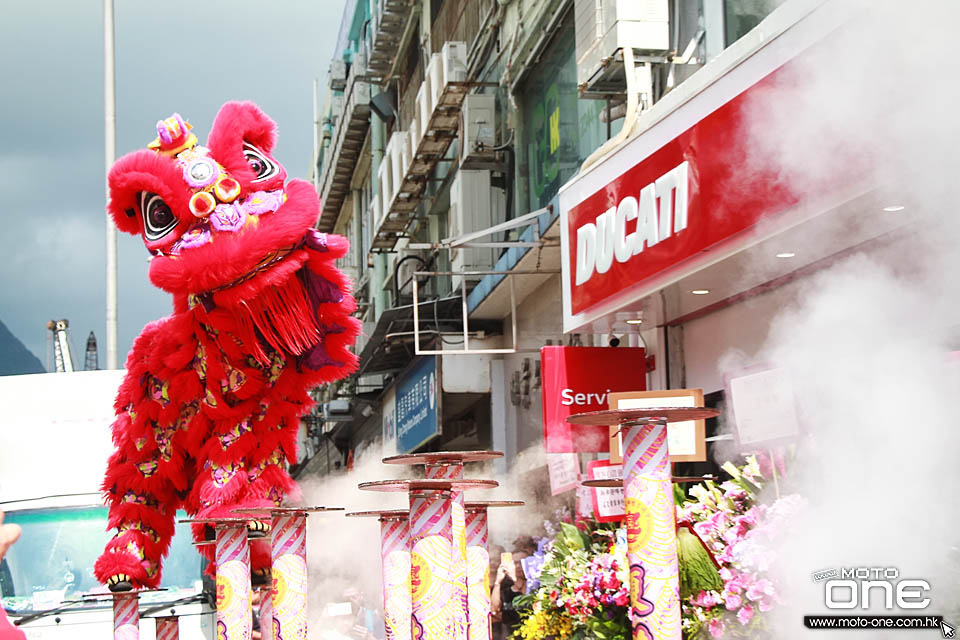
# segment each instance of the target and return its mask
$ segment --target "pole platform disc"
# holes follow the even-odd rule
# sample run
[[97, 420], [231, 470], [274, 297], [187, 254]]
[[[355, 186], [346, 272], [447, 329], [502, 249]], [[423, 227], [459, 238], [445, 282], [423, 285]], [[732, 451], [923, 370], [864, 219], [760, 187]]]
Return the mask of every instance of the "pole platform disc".
[[491, 507], [517, 507], [522, 506], [526, 503], [523, 501], [495, 500], [491, 500], [489, 501], [469, 501], [465, 503], [465, 508], [469, 510], [474, 510], [483, 509]]
[[633, 423], [656, 422], [661, 421], [674, 422], [706, 419], [716, 417], [721, 412], [717, 409], [704, 407], [662, 407], [658, 408], [633, 408], [597, 411], [571, 415], [566, 421], [573, 424], [598, 426]]
[[229, 517], [225, 518], [191, 518], [178, 520], [178, 523], [186, 523], [191, 524], [196, 523], [220, 525], [233, 525], [250, 522], [251, 518], [233, 517]]
[[392, 519], [401, 519], [409, 517], [409, 509], [389, 509], [385, 510], [376, 510], [345, 513], [346, 517], [374, 517]]
[[398, 455], [384, 458], [381, 463], [388, 464], [427, 465], [425, 464], [461, 464], [469, 462], [476, 462], [490, 460], [503, 457], [504, 453], [495, 451], [460, 451], [458, 452], [436, 452]]
[[311, 513], [335, 511], [344, 511], [345, 507], [335, 507], [314, 506], [310, 507], [270, 507], [256, 508], [234, 509], [233, 513], [250, 515], [254, 516], [295, 515], [307, 515]]
[[153, 588], [149, 589], [134, 589], [129, 591], [115, 592], [105, 591], [107, 592], [90, 592], [81, 594], [81, 599], [84, 600], [107, 599], [107, 598], [114, 599], [118, 597], [124, 597], [134, 595], [139, 597], [141, 594], [167, 591], [167, 588]]
[[[581, 482], [582, 486], [594, 488], [623, 488], [623, 478], [610, 478], [608, 479], [589, 479]], [[671, 481], [675, 483], [694, 483], [718, 479], [712, 475], [706, 476], [672, 476]]]
[[360, 483], [357, 487], [362, 490], [385, 492], [436, 491], [445, 491], [454, 490], [461, 491], [471, 489], [487, 489], [499, 486], [499, 482], [492, 480], [464, 479], [460, 480], [437, 479], [408, 479], [404, 480], [389, 480]]

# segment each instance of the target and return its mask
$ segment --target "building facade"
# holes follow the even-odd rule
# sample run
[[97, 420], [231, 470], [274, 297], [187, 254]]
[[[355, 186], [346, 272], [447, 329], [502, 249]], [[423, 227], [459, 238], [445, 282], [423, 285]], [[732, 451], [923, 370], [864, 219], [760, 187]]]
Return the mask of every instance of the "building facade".
[[[540, 350], [547, 345], [637, 349], [636, 366], [622, 374], [635, 389], [700, 388], [712, 407], [725, 402], [725, 354], [738, 351], [750, 365], [774, 316], [816, 272], [852, 250], [884, 250], [876, 239], [901, 223], [886, 217], [805, 251], [796, 250], [798, 238], [827, 232], [841, 220], [877, 211], [884, 196], [853, 174], [797, 191], [783, 185], [776, 162], [752, 163], [758, 148], [753, 124], [765, 110], [778, 114], [788, 98], [791, 74], [800, 73], [804, 57], [830, 46], [831, 34], [844, 22], [829, 0], [461, 0], [348, 0], [322, 109], [314, 178], [324, 204], [319, 228], [349, 236], [354, 250], [343, 266], [354, 278], [364, 327], [357, 375], [325, 390], [310, 430], [317, 453], [305, 469], [321, 475], [345, 467], [368, 447], [390, 452], [492, 448], [506, 452], [505, 465], [543, 442], [545, 405], [564, 401], [559, 389], [544, 387]], [[718, 425], [707, 423], [707, 437], [717, 437]], [[813, 190], [825, 195], [822, 203], [807, 196]]]

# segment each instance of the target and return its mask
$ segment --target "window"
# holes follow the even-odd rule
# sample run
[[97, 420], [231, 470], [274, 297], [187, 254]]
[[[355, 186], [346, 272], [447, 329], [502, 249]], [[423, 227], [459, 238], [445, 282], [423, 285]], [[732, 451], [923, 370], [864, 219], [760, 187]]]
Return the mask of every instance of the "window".
[[726, 45], [729, 46], [738, 40], [755, 27], [768, 15], [785, 0], [725, 0], [724, 15]]

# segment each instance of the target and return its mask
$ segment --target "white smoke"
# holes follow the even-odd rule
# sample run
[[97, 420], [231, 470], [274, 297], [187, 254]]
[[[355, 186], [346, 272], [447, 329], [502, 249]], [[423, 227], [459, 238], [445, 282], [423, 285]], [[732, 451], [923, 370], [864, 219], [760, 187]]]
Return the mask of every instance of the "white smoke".
[[[958, 598], [956, 552], [960, 520], [952, 494], [960, 485], [960, 430], [956, 428], [958, 376], [948, 354], [958, 348], [956, 328], [960, 319], [957, 189], [960, 162], [954, 150], [960, 133], [960, 90], [954, 28], [960, 21], [960, 4], [943, 0], [918, 3], [831, 1], [824, 6], [851, 19], [808, 54], [800, 81], [778, 100], [779, 109], [752, 112], [750, 122], [757, 149], [753, 162], [771, 162], [782, 168], [781, 178], [809, 201], [823, 195], [813, 189], [855, 161], [857, 172], [875, 187], [876, 203], [905, 206], [904, 211], [880, 214], [901, 217], [885, 240], [789, 287], [792, 301], [773, 321], [765, 345], [752, 359], [783, 367], [790, 371], [804, 433], [788, 478], [780, 488], [805, 495], [810, 507], [780, 541], [778, 574], [784, 605], [773, 612], [770, 638], [833, 637], [824, 631], [809, 632], [802, 627], [802, 615], [857, 612], [825, 610], [823, 585], [812, 581], [811, 572], [839, 567], [897, 567], [902, 578], [924, 578], [931, 583], [930, 608], [892, 613], [942, 615], [955, 623]], [[847, 227], [839, 225], [810, 238], [797, 251], [814, 248], [826, 235], [846, 233]], [[919, 638], [918, 631], [871, 632], [868, 637]], [[870, 224], [880, 207], [863, 212], [862, 224]], [[730, 353], [727, 359], [742, 362], [744, 354]]]

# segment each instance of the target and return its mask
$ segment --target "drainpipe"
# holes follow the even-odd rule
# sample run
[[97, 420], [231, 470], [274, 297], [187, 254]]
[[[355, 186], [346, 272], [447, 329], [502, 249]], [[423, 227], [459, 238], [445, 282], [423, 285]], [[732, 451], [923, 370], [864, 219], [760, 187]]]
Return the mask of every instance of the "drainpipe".
[[363, 215], [362, 198], [362, 190], [358, 189], [352, 189], [352, 236], [351, 240], [356, 270], [356, 279], [358, 282], [362, 273], [363, 257], [362, 232], [362, 221], [361, 216]]
[[[384, 284], [387, 278], [386, 255], [378, 253], [374, 255], [374, 268], [370, 282], [371, 294], [374, 304], [375, 320], [379, 320], [380, 315], [389, 307], [388, 295], [384, 290]], [[378, 170], [383, 159], [384, 152], [385, 125], [376, 114], [371, 114], [371, 149], [372, 155], [370, 180], [373, 188], [373, 193], [379, 193]]]

